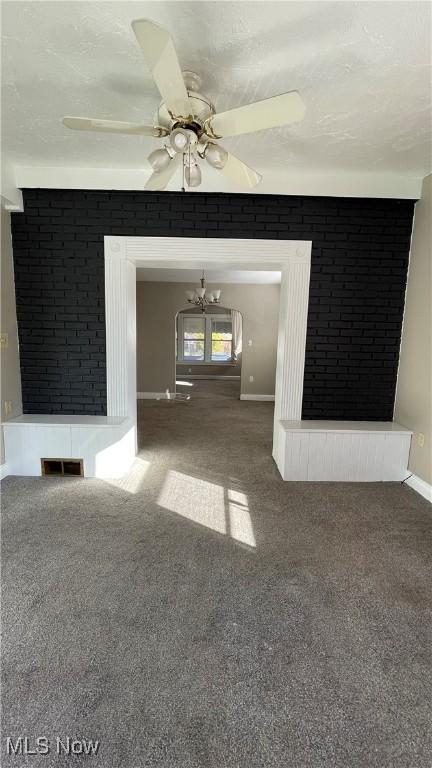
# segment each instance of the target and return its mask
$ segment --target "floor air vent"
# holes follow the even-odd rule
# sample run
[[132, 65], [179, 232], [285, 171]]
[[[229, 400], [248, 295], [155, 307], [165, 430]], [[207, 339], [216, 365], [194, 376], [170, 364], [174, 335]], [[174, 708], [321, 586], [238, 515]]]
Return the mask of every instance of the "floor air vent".
[[41, 465], [42, 475], [51, 476], [84, 476], [83, 467], [83, 459], [49, 459], [43, 458], [41, 461]]

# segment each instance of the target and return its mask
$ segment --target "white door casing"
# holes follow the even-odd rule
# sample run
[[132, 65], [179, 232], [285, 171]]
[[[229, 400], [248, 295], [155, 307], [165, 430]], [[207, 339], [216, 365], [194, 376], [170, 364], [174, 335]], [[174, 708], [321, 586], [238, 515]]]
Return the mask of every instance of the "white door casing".
[[301, 419], [310, 273], [311, 241], [209, 238], [146, 237], [104, 236], [107, 379], [107, 417], [124, 417], [136, 425], [136, 267], [162, 267], [184, 269], [191, 268], [236, 270], [241, 269], [281, 271], [281, 284], [276, 376], [274, 445], [273, 455], [278, 465], [278, 425], [281, 420]]

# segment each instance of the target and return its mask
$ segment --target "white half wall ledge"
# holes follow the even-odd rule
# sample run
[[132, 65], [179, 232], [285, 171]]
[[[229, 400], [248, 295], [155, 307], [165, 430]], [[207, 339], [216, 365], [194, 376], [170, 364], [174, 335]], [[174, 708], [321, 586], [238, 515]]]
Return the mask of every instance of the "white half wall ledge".
[[431, 485], [414, 474], [408, 476], [404, 482], [404, 484], [408, 486], [412, 489], [418, 493], [430, 503], [432, 504], [432, 485]]
[[278, 467], [284, 480], [316, 482], [402, 482], [407, 476], [407, 467], [412, 433], [394, 422], [354, 422], [310, 420], [280, 420], [277, 424]]
[[[207, 192], [288, 195], [382, 198], [407, 199], [419, 199], [421, 195], [422, 176], [387, 172], [378, 173], [334, 171], [330, 169], [304, 170], [293, 170], [288, 174], [279, 170], [260, 168], [263, 178], [259, 185], [252, 190], [239, 189], [233, 185], [221, 174], [206, 173], [202, 185], [191, 193]], [[35, 188], [143, 191], [150, 174], [148, 169], [71, 167], [67, 166], [54, 167], [17, 165], [13, 168], [16, 188]], [[168, 187], [166, 191], [180, 191], [180, 180], [175, 177]]]
[[136, 427], [132, 420], [110, 419], [106, 417], [90, 416], [85, 417], [37, 415], [25, 415], [3, 423], [5, 454], [7, 458], [7, 473], [11, 475], [28, 476], [41, 476], [41, 458], [50, 459], [62, 458], [83, 459], [84, 477], [111, 478], [122, 477], [127, 474], [136, 454]]

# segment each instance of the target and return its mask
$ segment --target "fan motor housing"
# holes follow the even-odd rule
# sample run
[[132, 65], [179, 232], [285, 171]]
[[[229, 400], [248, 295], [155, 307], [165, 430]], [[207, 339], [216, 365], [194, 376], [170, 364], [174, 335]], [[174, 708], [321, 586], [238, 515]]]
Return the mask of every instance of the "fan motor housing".
[[172, 130], [179, 127], [184, 129], [193, 131], [197, 135], [201, 132], [202, 126], [197, 122], [193, 121], [184, 123], [179, 121], [175, 121], [171, 126]]
[[168, 111], [164, 102], [161, 103], [159, 107], [156, 124], [166, 128], [170, 131], [175, 127], [182, 127], [192, 130], [199, 135], [202, 131], [203, 125], [208, 118], [215, 114], [215, 108], [209, 98], [194, 91], [187, 91], [191, 105], [193, 119], [185, 121], [177, 119], [173, 119]]

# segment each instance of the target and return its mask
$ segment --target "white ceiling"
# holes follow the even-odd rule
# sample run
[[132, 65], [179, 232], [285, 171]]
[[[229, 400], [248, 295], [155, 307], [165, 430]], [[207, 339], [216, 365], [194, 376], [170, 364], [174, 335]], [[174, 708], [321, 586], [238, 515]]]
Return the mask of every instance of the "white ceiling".
[[[281, 271], [223, 270], [206, 270], [205, 274], [206, 282], [214, 286], [217, 284], [231, 284], [235, 283], [248, 284], [279, 284], [281, 281]], [[194, 269], [147, 268], [136, 268], [137, 281], [192, 283], [198, 284], [202, 275], [202, 271]]]
[[[300, 124], [225, 140], [225, 146], [265, 175], [259, 191], [292, 192], [292, 179], [311, 179], [310, 193], [327, 193], [313, 188], [314, 177], [348, 180], [366, 174], [378, 179], [406, 179], [418, 179], [430, 172], [430, 79], [431, 75], [430, 4], [418, 2], [37, 2], [3, 2], [3, 153], [14, 170], [16, 182], [30, 182], [34, 186], [69, 186], [90, 185], [141, 188], [149, 172], [145, 157], [162, 142], [144, 137], [74, 133], [61, 125], [63, 115], [91, 116], [119, 120], [153, 121], [159, 96], [129, 25], [134, 18], [148, 17], [166, 26], [174, 35], [182, 68], [195, 70], [203, 77], [202, 91], [211, 97], [219, 111], [298, 88], [307, 104], [306, 119]], [[203, 189], [231, 189], [220, 173], [206, 167]], [[172, 188], [180, 188], [176, 179]]]

